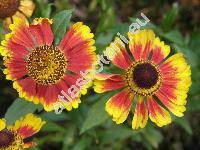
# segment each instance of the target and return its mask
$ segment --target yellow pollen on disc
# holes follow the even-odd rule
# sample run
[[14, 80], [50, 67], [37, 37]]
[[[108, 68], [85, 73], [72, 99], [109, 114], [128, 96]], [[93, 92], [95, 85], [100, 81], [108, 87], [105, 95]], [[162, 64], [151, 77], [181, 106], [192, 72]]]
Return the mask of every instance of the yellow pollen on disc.
[[17, 11], [20, 5], [20, 0], [1, 0], [0, 3], [0, 18], [5, 18], [13, 16]]
[[28, 66], [27, 64], [28, 71], [28, 75], [31, 77], [39, 84], [45, 85], [50, 84], [54, 84], [60, 80], [63, 76], [66, 70], [67, 64], [66, 58], [65, 57], [63, 53], [57, 47], [49, 46], [42, 46], [33, 50], [30, 54], [28, 58]]
[[124, 80], [125, 80], [127, 84], [129, 89], [136, 95], [145, 96], [150, 96], [155, 94], [155, 92], [157, 92], [160, 87], [162, 83], [162, 79], [160, 71], [158, 67], [151, 62], [149, 61], [137, 61], [139, 62], [135, 62], [127, 69], [125, 74], [124, 75]]

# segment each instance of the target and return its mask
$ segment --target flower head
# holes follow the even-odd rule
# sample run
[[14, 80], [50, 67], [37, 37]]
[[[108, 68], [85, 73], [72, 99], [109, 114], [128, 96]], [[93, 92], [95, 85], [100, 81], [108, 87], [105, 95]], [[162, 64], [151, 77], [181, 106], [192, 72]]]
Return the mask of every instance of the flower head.
[[[64, 91], [68, 91], [72, 85], [76, 84], [76, 82], [81, 76], [79, 71], [91, 70], [94, 62], [96, 62], [95, 47], [92, 45], [94, 44], [93, 35], [90, 31], [89, 27], [80, 22], [74, 24], [64, 36], [60, 43], [58, 45], [54, 45], [54, 35], [51, 27], [54, 21], [46, 18], [38, 18], [33, 21], [33, 24], [29, 24], [23, 20], [17, 19], [15, 23], [9, 26], [12, 32], [6, 35], [6, 39], [2, 43], [0, 50], [1, 53], [4, 57], [4, 63], [6, 67], [4, 71], [6, 78], [13, 81], [13, 87], [19, 92], [19, 96], [27, 100], [32, 101], [36, 104], [41, 103], [46, 111], [50, 111], [54, 109], [54, 105], [59, 101], [58, 96], [62, 90]], [[67, 110], [71, 110], [73, 108], [77, 108], [80, 101], [80, 93], [78, 96], [64, 104]], [[86, 85], [81, 90], [82, 93], [86, 93]]]
[[163, 42], [158, 38], [156, 38], [154, 32], [151, 30], [141, 30], [134, 33], [128, 33], [129, 39], [129, 46], [131, 57], [123, 42], [118, 38], [107, 48], [105, 54], [112, 62], [116, 66], [122, 70], [122, 74], [98, 74], [94, 82], [94, 90], [99, 93], [110, 91], [122, 88], [122, 91], [110, 98], [106, 104], [106, 111], [112, 116], [114, 121], [118, 124], [125, 121], [129, 113], [132, 104], [135, 98], [136, 103], [132, 125], [132, 129], [144, 128], [149, 117], [151, 121], [156, 123], [160, 127], [168, 124], [172, 121], [168, 110], [172, 112], [175, 115], [179, 117], [183, 116], [183, 112], [186, 110], [185, 105], [186, 103], [187, 93], [191, 84], [191, 73], [190, 66], [186, 62], [183, 54], [179, 53], [167, 58], [167, 57], [170, 52], [170, 47]]
[[34, 10], [35, 6], [32, 0], [1, 0], [0, 7], [0, 19], [4, 19], [5, 21], [5, 25], [8, 25], [12, 23], [13, 21], [13, 19], [17, 18], [26, 19], [26, 17], [31, 17], [32, 14]]
[[0, 150], [16, 150], [30, 148], [30, 147], [35, 145], [37, 143], [33, 142], [25, 142], [25, 139], [31, 137], [39, 131], [45, 123], [44, 121], [32, 114], [27, 114], [26, 116], [21, 118], [20, 120], [16, 121], [14, 125], [12, 126], [6, 126], [6, 120], [4, 119], [0, 119]]

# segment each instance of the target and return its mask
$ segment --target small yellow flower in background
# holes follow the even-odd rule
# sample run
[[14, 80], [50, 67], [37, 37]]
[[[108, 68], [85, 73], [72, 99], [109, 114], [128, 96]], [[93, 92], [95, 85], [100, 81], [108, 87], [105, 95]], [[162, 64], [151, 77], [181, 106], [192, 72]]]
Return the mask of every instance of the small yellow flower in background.
[[112, 116], [114, 121], [118, 124], [123, 123], [126, 119], [130, 111], [134, 98], [136, 103], [132, 126], [133, 129], [144, 128], [149, 117], [151, 121], [156, 123], [159, 127], [171, 123], [171, 118], [169, 113], [166, 108], [178, 117], [183, 117], [183, 113], [186, 109], [185, 107], [186, 103], [187, 93], [191, 84], [191, 73], [190, 66], [186, 62], [183, 54], [179, 53], [167, 58], [167, 57], [170, 52], [170, 47], [163, 42], [158, 38], [156, 38], [154, 32], [151, 30], [141, 30], [134, 33], [128, 33], [129, 39], [129, 48], [132, 55], [131, 58], [123, 42], [118, 37], [106, 50], [106, 54], [113, 64], [122, 70], [123, 74], [98, 74], [94, 82], [94, 89], [97, 93], [101, 93], [118, 89], [123, 88], [123, 90], [109, 99], [106, 105], [106, 111]]
[[31, 16], [33, 13], [35, 6], [32, 0], [1, 0], [0, 5], [0, 19], [3, 19], [4, 21], [4, 25], [7, 26], [11, 24], [15, 18], [27, 19], [25, 18], [27, 17], [31, 17]]
[[0, 119], [0, 150], [20, 150], [24, 149], [29, 148], [35, 145], [37, 143], [30, 141], [32, 142], [25, 142], [25, 139], [31, 137], [39, 131], [45, 123], [44, 121], [32, 114], [28, 114], [24, 117], [23, 117], [19, 120], [17, 120], [13, 126], [6, 126], [6, 122], [5, 119]]

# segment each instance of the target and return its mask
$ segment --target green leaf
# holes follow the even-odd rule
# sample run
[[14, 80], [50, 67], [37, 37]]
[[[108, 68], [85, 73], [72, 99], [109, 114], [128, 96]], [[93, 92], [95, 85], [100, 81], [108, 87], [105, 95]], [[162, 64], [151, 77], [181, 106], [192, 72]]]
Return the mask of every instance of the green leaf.
[[45, 119], [43, 120], [54, 121], [64, 121], [68, 119], [69, 119], [69, 118], [66, 113], [58, 114], [60, 115], [56, 114], [54, 113], [56, 112], [47, 112], [49, 113], [44, 112], [46, 113], [41, 114], [41, 118]]
[[144, 128], [145, 129], [140, 131], [143, 133], [144, 137], [151, 145], [152, 146], [157, 149], [159, 145], [159, 144], [163, 139], [163, 137], [161, 133], [156, 129], [152, 126], [150, 126], [149, 124]]
[[171, 29], [176, 19], [178, 12], [178, 7], [177, 3], [174, 3], [172, 9], [167, 12], [164, 16], [162, 22], [162, 26], [165, 31], [167, 31]]
[[4, 35], [3, 34], [3, 22], [4, 21], [0, 20], [0, 40], [2, 40]]
[[48, 4], [42, 0], [36, 0], [36, 10], [34, 14], [34, 17], [37, 18], [41, 17], [44, 18], [50, 18], [51, 11], [51, 7], [52, 5], [53, 4], [49, 3]]
[[178, 124], [190, 135], [192, 135], [193, 131], [192, 133], [192, 129], [189, 122], [188, 123], [188, 119], [187, 121], [184, 117], [180, 118], [177, 118], [173, 121]]
[[34, 142], [36, 142], [38, 146], [38, 147], [43, 146], [45, 145], [43, 144], [50, 143], [62, 142], [62, 141], [64, 137], [63, 138], [63, 133], [57, 133], [55, 134], [48, 134], [44, 136], [37, 139], [34, 139]]
[[102, 144], [112, 143], [116, 141], [117, 140], [121, 140], [126, 139], [130, 137], [135, 141], [141, 140], [141, 136], [138, 131], [135, 131], [129, 128], [127, 128], [121, 125], [116, 125], [112, 126], [112, 127], [102, 131], [98, 134], [100, 138], [101, 144], [104, 143]]
[[25, 101], [27, 100], [23, 100], [19, 98], [17, 99], [13, 102], [13, 103], [8, 109], [5, 115], [5, 118], [8, 125], [9, 125], [13, 124], [16, 120], [20, 119], [20, 117], [24, 116], [29, 113], [32, 113], [38, 109], [38, 105], [36, 105], [31, 102]]
[[197, 68], [199, 57], [198, 59], [198, 55], [192, 51], [191, 52], [191, 48], [190, 50], [187, 46], [180, 46], [177, 44], [172, 44], [173, 49], [177, 52], [181, 52], [182, 53], [186, 56], [187, 60], [190, 65], [190, 66], [194, 68], [195, 66]]
[[51, 10], [52, 4], [46, 4], [48, 5], [43, 5], [43, 10], [42, 8], [41, 15], [45, 18], [50, 18]]
[[112, 33], [100, 33], [98, 37], [97, 36], [95, 44], [97, 48], [97, 53], [103, 54], [102, 53], [102, 51], [106, 48], [104, 47], [108, 46], [108, 44], [112, 41], [114, 34]]
[[108, 7], [104, 12], [103, 10], [103, 14], [102, 14], [97, 28], [96, 31], [95, 35], [99, 35], [100, 33], [104, 32], [108, 29], [113, 27], [116, 21], [115, 18], [114, 8], [111, 6], [112, 7]]
[[66, 29], [69, 25], [70, 20], [72, 15], [72, 10], [64, 10], [56, 14], [53, 18], [54, 22], [53, 25], [52, 29], [53, 27], [53, 32], [55, 36], [55, 43], [53, 44], [57, 45], [60, 42], [64, 35], [66, 31]]
[[62, 150], [64, 150], [69, 149], [69, 145], [70, 147], [73, 143], [74, 145], [75, 136], [74, 138], [76, 130], [76, 129], [73, 125], [69, 127], [67, 131], [66, 131], [62, 141], [63, 145], [63, 146]]
[[179, 45], [185, 45], [185, 42], [183, 37], [181, 33], [177, 30], [173, 30], [164, 34], [162, 34], [163, 37], [169, 41], [175, 43]]
[[[151, 29], [156, 33], [159, 35], [161, 32], [162, 34], [162, 29], [158, 26], [157, 26], [150, 21], [151, 22], [149, 22], [144, 26], [140, 26], [140, 29]], [[141, 22], [145, 22], [147, 20], [143, 19], [140, 15], [140, 17], [135, 18], [137, 17], [131, 17], [130, 20], [130, 24], [128, 25], [131, 25], [133, 23], [138, 23], [137, 20], [138, 18]], [[129, 31], [129, 26], [127, 28]]]
[[36, 147], [33, 147], [29, 148], [29, 150], [40, 150], [40, 149]]
[[108, 116], [105, 110], [105, 104], [108, 99], [111, 95], [111, 93], [107, 93], [109, 94], [104, 94], [101, 99], [97, 99], [97, 102], [96, 103], [92, 105], [87, 114], [86, 120], [84, 122], [80, 132], [81, 134], [87, 130], [104, 122], [108, 117]]
[[193, 32], [191, 36], [191, 38], [189, 42], [189, 46], [193, 51], [194, 52], [200, 57], [200, 45], [199, 47], [200, 43], [200, 39], [199, 41], [200, 37], [200, 27], [195, 30]]
[[83, 137], [73, 146], [72, 150], [85, 150], [87, 146], [89, 146], [91, 143], [92, 139], [88, 137]]
[[197, 100], [193, 99], [195, 100], [191, 99], [187, 101], [187, 107], [188, 111], [197, 111], [195, 112], [200, 111], [200, 103], [199, 99], [195, 99]]
[[45, 124], [45, 125], [42, 129], [42, 131], [53, 132], [64, 132], [67, 130], [65, 128], [53, 122], [49, 121], [47, 122], [49, 123]]

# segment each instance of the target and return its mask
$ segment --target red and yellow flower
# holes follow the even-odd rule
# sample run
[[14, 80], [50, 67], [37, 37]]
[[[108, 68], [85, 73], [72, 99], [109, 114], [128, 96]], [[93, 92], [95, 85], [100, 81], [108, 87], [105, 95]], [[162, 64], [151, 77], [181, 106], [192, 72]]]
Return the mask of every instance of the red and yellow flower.
[[[13, 81], [13, 86], [18, 92], [20, 97], [33, 102], [36, 104], [41, 103], [46, 111], [50, 111], [54, 109], [54, 105], [59, 101], [58, 96], [62, 90], [67, 91], [71, 86], [75, 84], [78, 78], [80, 78], [80, 71], [91, 70], [96, 60], [95, 50], [93, 36], [94, 36], [89, 27], [80, 22], [74, 24], [66, 33], [61, 41], [58, 45], [54, 45], [54, 35], [51, 27], [54, 21], [46, 18], [34, 19], [33, 24], [29, 24], [21, 19], [17, 19], [15, 23], [9, 26], [12, 32], [5, 36], [5, 40], [1, 42], [0, 52], [4, 57], [4, 65], [7, 67], [4, 71], [6, 78]], [[68, 103], [64, 104], [67, 110], [71, 110], [73, 108], [77, 108], [80, 101], [80, 95], [72, 100], [68, 101]], [[86, 87], [81, 90], [82, 94], [87, 92]]]
[[35, 6], [32, 0], [1, 0], [0, 5], [0, 19], [3, 19], [6, 26], [14, 22], [12, 21], [16, 18], [26, 19], [27, 17], [31, 17], [31, 16], [33, 13]]
[[17, 150], [29, 148], [35, 145], [36, 145], [36, 143], [32, 141], [28, 142], [25, 142], [26, 138], [32, 137], [35, 134], [39, 132], [39, 131], [45, 123], [44, 121], [32, 114], [27, 114], [26, 116], [21, 118], [21, 119], [16, 121], [14, 125], [12, 125], [6, 126], [6, 120], [4, 119], [0, 119], [0, 150]]
[[127, 50], [124, 43], [118, 38], [107, 48], [105, 54], [112, 62], [116, 66], [121, 69], [122, 73], [120, 74], [98, 74], [94, 82], [94, 90], [99, 93], [115, 90], [122, 88], [121, 92], [120, 92], [109, 99], [106, 104], [106, 110], [113, 118], [113, 119], [117, 124], [122, 123], [126, 120], [133, 102], [136, 101], [136, 103], [132, 125], [132, 129], [144, 128], [149, 117], [151, 121], [155, 123], [159, 126], [167, 125], [172, 121], [168, 110], [178, 117], [182, 117], [185, 109], [187, 93], [191, 84], [191, 72], [190, 67], [186, 62], [183, 54], [179, 53], [167, 58], [167, 57], [170, 52], [170, 47], [163, 42], [158, 38], [157, 38], [152, 30], [141, 30], [134, 33], [128, 32], [129, 42], [129, 46], [130, 54]]

